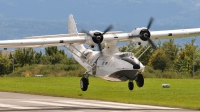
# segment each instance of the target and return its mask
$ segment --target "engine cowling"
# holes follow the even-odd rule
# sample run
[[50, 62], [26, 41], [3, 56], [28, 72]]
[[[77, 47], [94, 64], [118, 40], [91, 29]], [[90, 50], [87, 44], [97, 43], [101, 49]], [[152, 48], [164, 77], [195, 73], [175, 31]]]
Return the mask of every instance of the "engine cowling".
[[141, 38], [141, 40], [146, 41], [150, 38], [151, 35], [149, 30], [148, 29], [144, 29], [140, 31], [140, 35], [143, 35], [139, 38]]
[[97, 43], [102, 43], [103, 41], [103, 36], [101, 31], [96, 30], [94, 31], [89, 31], [89, 33], [91, 36], [86, 35], [86, 44], [88, 44], [90, 46], [96, 46], [99, 44]]
[[110, 24], [104, 31], [104, 32], [99, 31], [97, 30], [88, 32], [84, 31], [83, 32], [87, 34], [86, 41], [86, 43], [92, 47], [95, 47], [93, 46], [98, 45], [99, 50], [101, 55], [103, 55], [102, 49], [102, 45], [101, 44], [103, 41], [103, 35], [105, 34], [113, 28], [112, 24], [111, 26]]
[[140, 39], [144, 41], [148, 41], [149, 44], [155, 49], [156, 49], [156, 46], [152, 40], [150, 39], [151, 35], [150, 31], [149, 30], [154, 19], [155, 18], [151, 17], [148, 24], [146, 28], [145, 27], [141, 28], [137, 28], [131, 32], [132, 35], [128, 37], [131, 38], [135, 38], [140, 37]]
[[137, 37], [140, 37], [141, 40], [146, 41], [149, 39], [150, 39], [151, 35], [150, 31], [146, 28], [145, 27], [139, 28], [134, 29], [131, 33], [133, 35], [141, 35]]

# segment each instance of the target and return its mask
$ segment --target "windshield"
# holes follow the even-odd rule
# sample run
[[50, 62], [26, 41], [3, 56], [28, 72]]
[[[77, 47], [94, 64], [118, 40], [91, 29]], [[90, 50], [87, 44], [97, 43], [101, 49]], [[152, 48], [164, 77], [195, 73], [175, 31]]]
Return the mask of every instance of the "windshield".
[[119, 53], [115, 55], [117, 58], [130, 57], [135, 57], [133, 53], [129, 52], [123, 52]]

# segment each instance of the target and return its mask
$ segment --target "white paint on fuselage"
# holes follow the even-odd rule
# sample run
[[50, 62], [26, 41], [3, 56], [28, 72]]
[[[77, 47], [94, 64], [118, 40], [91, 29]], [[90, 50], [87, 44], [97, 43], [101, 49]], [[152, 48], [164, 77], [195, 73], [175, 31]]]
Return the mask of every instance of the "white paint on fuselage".
[[[130, 77], [134, 77], [139, 71], [143, 71], [144, 69], [144, 67], [142, 63], [140, 62], [139, 61], [133, 54], [134, 53], [128, 53], [130, 56], [129, 57], [133, 60], [135, 60], [140, 67], [140, 69], [135, 69], [135, 70], [133, 69], [133, 65], [128, 62], [121, 59], [120, 56], [120, 55], [127, 54], [127, 53], [122, 53], [120, 52], [121, 53], [116, 53], [111, 56], [104, 56], [98, 59], [97, 64], [97, 69], [96, 76], [103, 78], [107, 80], [114, 81], [120, 81], [122, 80], [116, 77], [110, 76], [117, 72], [123, 73], [123, 71], [134, 71], [136, 72], [130, 72], [133, 74], [126, 74], [130, 76]], [[120, 75], [119, 77], [121, 77]]]
[[98, 59], [97, 64], [97, 74], [95, 75], [103, 77], [101, 76], [104, 76], [109, 75], [117, 71], [124, 70], [131, 70], [133, 69], [133, 65], [132, 65], [129, 63], [122, 60], [118, 59], [117, 58], [113, 56], [108, 56], [110, 57], [106, 57]]

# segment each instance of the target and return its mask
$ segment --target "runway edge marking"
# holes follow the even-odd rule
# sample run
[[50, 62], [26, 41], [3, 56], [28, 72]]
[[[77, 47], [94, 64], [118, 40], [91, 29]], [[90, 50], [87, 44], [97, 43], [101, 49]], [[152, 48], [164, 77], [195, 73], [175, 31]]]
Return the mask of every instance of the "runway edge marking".
[[119, 105], [123, 106], [136, 107], [146, 108], [159, 109], [172, 109], [170, 110], [178, 109], [182, 109], [180, 108], [176, 108], [166, 107], [158, 106], [148, 105], [134, 104], [121, 103], [113, 102], [106, 102], [102, 101], [100, 102], [96, 101], [97, 103], [106, 104]]
[[86, 106], [82, 106], [78, 105], [80, 106], [68, 104], [55, 103], [51, 102], [35, 101], [22, 101], [20, 102], [31, 103], [38, 104], [47, 105], [56, 106], [63, 107], [67, 107], [65, 106], [70, 107], [84, 107]]
[[179, 109], [181, 108], [175, 108], [165, 107], [155, 106], [147, 105], [131, 104], [120, 103], [110, 102], [99, 102], [95, 101], [95, 103], [93, 102], [94, 103], [89, 102], [91, 103], [86, 102], [68, 101], [56, 101], [48, 102], [40, 101], [36, 101], [30, 100], [32, 101], [22, 101], [20, 102], [31, 103], [38, 104], [47, 105], [56, 106], [63, 107], [67, 106], [68, 107], [84, 107], [88, 106], [99, 107], [114, 108], [127, 109], [131, 109], [129, 108], [134, 109], [146, 108], [155, 109], [165, 109], [170, 110]]
[[[56, 101], [56, 102], [68, 104], [73, 104], [80, 105], [89, 106], [100, 107], [113, 108], [127, 109], [133, 108], [134, 107], [130, 107], [118, 106], [105, 104], [93, 103], [80, 102], [70, 101]], [[133, 109], [137, 109], [139, 108], [135, 108]]]
[[0, 107], [3, 107], [17, 109], [40, 109], [37, 107], [25, 107], [16, 105], [6, 104], [1, 104], [0, 102]]

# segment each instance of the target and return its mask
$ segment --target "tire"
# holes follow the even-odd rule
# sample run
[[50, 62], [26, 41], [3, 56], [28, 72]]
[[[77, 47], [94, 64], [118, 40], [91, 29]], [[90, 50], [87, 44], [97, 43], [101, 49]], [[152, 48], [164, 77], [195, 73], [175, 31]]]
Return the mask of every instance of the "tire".
[[128, 82], [128, 86], [129, 90], [133, 90], [134, 86], [134, 83], [132, 82]]
[[80, 87], [82, 91], [86, 91], [88, 88], [88, 79], [83, 77], [82, 79], [81, 77], [80, 83]]
[[137, 84], [138, 87], [143, 87], [144, 83], [144, 78], [142, 74], [138, 74], [136, 80], [135, 80]]

